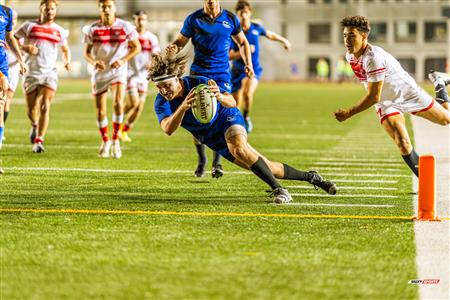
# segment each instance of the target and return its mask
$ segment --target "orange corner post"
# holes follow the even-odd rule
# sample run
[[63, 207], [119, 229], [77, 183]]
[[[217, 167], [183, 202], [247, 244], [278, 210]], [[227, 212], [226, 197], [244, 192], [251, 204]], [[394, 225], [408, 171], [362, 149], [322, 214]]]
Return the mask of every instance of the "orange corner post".
[[435, 171], [436, 167], [435, 156], [430, 154], [420, 156], [419, 161], [419, 179], [418, 202], [418, 215], [415, 220], [430, 221], [439, 221], [439, 219], [436, 215], [436, 173]]

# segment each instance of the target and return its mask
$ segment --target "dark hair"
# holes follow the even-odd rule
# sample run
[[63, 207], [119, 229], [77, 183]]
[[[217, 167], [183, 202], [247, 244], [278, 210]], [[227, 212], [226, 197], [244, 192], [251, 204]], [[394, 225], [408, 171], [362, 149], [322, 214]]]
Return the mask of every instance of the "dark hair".
[[239, 0], [236, 4], [235, 8], [235, 12], [237, 12], [246, 8], [249, 8], [247, 9], [251, 10], [251, 6], [249, 2], [246, 0]]
[[[104, 2], [109, 1], [107, 0], [98, 0], [98, 3], [99, 5]], [[114, 0], [109, 0], [114, 2], [116, 1]]]
[[148, 78], [153, 80], [154, 78], [166, 75], [177, 75], [175, 76], [180, 77], [185, 73], [188, 59], [186, 54], [170, 55], [160, 54], [152, 55], [152, 61], [151, 66], [148, 73]]
[[133, 14], [133, 17], [137, 17], [145, 15], [147, 15], [147, 13], [145, 11], [141, 10], [137, 11]]
[[343, 28], [346, 27], [354, 27], [360, 32], [367, 33], [367, 35], [370, 31], [370, 23], [368, 19], [366, 17], [362, 16], [348, 16], [341, 20], [341, 25]]

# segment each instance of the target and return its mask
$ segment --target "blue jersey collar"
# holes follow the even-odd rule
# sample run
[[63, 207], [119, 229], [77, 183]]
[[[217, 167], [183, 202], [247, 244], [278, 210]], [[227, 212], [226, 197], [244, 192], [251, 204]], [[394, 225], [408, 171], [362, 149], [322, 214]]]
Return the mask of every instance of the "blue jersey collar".
[[204, 7], [202, 10], [202, 18], [206, 21], [210, 23], [214, 23], [223, 13], [224, 11], [222, 7], [221, 6], [219, 14], [214, 18], [212, 20], [207, 13], [206, 14]]

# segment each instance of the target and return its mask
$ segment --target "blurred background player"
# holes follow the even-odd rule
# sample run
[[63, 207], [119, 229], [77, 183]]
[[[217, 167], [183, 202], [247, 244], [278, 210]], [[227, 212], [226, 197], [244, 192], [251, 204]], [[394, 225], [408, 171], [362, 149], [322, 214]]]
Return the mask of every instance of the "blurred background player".
[[[241, 28], [239, 21], [233, 13], [227, 10], [221, 8], [219, 0], [204, 0], [203, 8], [196, 11], [190, 15], [185, 19], [183, 27], [173, 43], [166, 48], [165, 53], [176, 54], [184, 48], [191, 38], [194, 46], [194, 60], [190, 72], [191, 75], [200, 75], [213, 79], [222, 90], [227, 93], [231, 93], [231, 78], [229, 64], [229, 52], [232, 40], [236, 43], [242, 53], [242, 57], [245, 64], [245, 72], [248, 77], [252, 77], [254, 72], [251, 60], [251, 52], [250, 47]], [[207, 159], [205, 152], [205, 147], [200, 141], [193, 139], [195, 144], [198, 156], [198, 165], [194, 173], [198, 177], [204, 176]], [[220, 178], [223, 174], [223, 170], [218, 153], [214, 153], [211, 174], [213, 178]]]
[[316, 72], [317, 78], [319, 82], [327, 82], [329, 77], [329, 65], [326, 59], [322, 57], [323, 58], [319, 58], [316, 65]]
[[128, 135], [128, 132], [132, 129], [142, 112], [147, 95], [148, 87], [147, 73], [151, 62], [151, 55], [160, 52], [160, 48], [158, 38], [152, 33], [146, 29], [148, 21], [148, 15], [143, 11], [138, 11], [133, 16], [137, 32], [139, 36], [138, 38], [141, 46], [141, 52], [131, 59], [128, 64], [128, 80], [127, 89], [128, 95], [124, 110], [125, 118], [124, 124], [122, 127], [120, 136], [122, 141], [130, 143], [131, 139]]
[[56, 66], [56, 62], [58, 54], [58, 46], [60, 46], [64, 65], [67, 71], [70, 71], [71, 54], [67, 42], [69, 32], [54, 22], [56, 16], [58, 0], [42, 0], [40, 3], [40, 15], [38, 19], [34, 21], [28, 21], [22, 24], [15, 34], [16, 39], [21, 40], [21, 48], [25, 53], [25, 60], [29, 71], [25, 74], [23, 84], [28, 112], [28, 116], [31, 122], [30, 140], [33, 145], [32, 150], [35, 153], [40, 153], [45, 151], [43, 143], [49, 125], [50, 109], [50, 104], [54, 97], [57, 88], [58, 78]]
[[[8, 59], [6, 51], [6, 48], [9, 47], [17, 58], [20, 65], [20, 71], [22, 74], [26, 72], [26, 68], [20, 50], [19, 45], [12, 32], [13, 26], [13, 10], [3, 5], [5, 1], [0, 1], [0, 18], [3, 22], [0, 22], [0, 150], [2, 146], [4, 130], [4, 110], [6, 103], [7, 93], [9, 86], [9, 82], [8, 78], [9, 72]], [[4, 170], [0, 168], [0, 175]]]
[[[10, 50], [12, 49], [8, 46], [6, 47], [8, 59], [9, 77], [9, 85], [6, 97], [6, 103], [4, 109], [4, 116], [3, 118], [5, 125], [10, 112], [10, 106], [15, 92], [19, 81], [20, 73], [20, 65], [18, 60], [15, 54]], [[13, 10], [13, 31], [17, 23], [18, 16], [17, 12]], [[5, 140], [5, 136], [3, 136], [3, 140]]]
[[370, 31], [370, 24], [367, 18], [360, 16], [349, 16], [340, 21], [343, 28], [344, 41], [347, 52], [346, 57], [353, 69], [355, 75], [365, 86], [367, 93], [356, 105], [348, 109], [339, 109], [334, 114], [337, 120], [341, 122], [373, 106], [376, 110], [382, 126], [398, 147], [405, 162], [418, 177], [418, 164], [419, 156], [413, 148], [405, 123], [403, 113], [411, 113], [435, 123], [445, 126], [450, 123], [449, 102], [446, 85], [450, 83], [449, 75], [443, 73], [431, 72], [429, 76], [435, 86], [436, 96], [436, 101], [418, 85], [412, 77], [405, 71], [394, 57], [381, 48], [368, 43], [368, 38]]
[[[160, 55], [154, 57], [153, 65], [149, 73], [150, 77], [155, 84], [159, 92], [155, 101], [155, 112], [162, 129], [166, 134], [171, 135], [181, 126], [187, 130], [210, 148], [219, 153], [232, 163], [249, 170], [270, 186], [274, 203], [287, 203], [292, 201], [292, 197], [287, 190], [282, 187], [276, 178], [280, 179], [299, 180], [308, 182], [330, 194], [336, 194], [337, 189], [335, 184], [322, 178], [317, 172], [313, 171], [306, 172], [298, 170], [285, 164], [268, 160], [251, 146], [248, 142], [243, 117], [239, 110], [235, 107], [236, 103], [231, 94], [227, 93], [212, 80], [202, 76], [191, 76], [181, 77], [184, 72], [186, 61], [185, 57], [164, 57]], [[218, 100], [216, 115], [209, 124], [200, 124], [194, 117], [191, 109], [193, 101], [197, 96], [194, 88], [200, 84], [208, 84]]]
[[265, 36], [270, 40], [280, 42], [286, 50], [290, 50], [291, 46], [290, 42], [285, 38], [273, 32], [266, 30], [263, 26], [252, 21], [252, 8], [248, 1], [245, 0], [237, 2], [235, 10], [241, 24], [244, 33], [250, 45], [252, 56], [252, 63], [254, 71], [254, 76], [250, 78], [246, 76], [245, 68], [245, 64], [241, 57], [239, 48], [234, 42], [230, 51], [230, 59], [233, 60], [231, 71], [232, 93], [237, 102], [238, 107], [240, 107], [244, 117], [246, 128], [249, 134], [252, 130], [253, 126], [249, 116], [253, 103], [253, 98], [263, 70], [260, 63], [259, 56], [260, 47], [259, 42], [259, 36]]
[[[91, 78], [92, 90], [94, 96], [97, 112], [97, 124], [102, 138], [102, 142], [99, 151], [99, 157], [105, 158], [109, 157], [120, 158], [122, 155], [119, 139], [119, 132], [124, 116], [124, 100], [125, 88], [127, 81], [127, 62], [142, 50], [138, 40], [138, 34], [132, 24], [116, 17], [116, 6], [114, 0], [99, 0], [98, 5], [101, 19], [89, 26], [86, 30], [83, 41], [85, 45], [84, 55], [86, 59], [94, 68]], [[107, 99], [109, 87], [111, 88], [113, 99], [113, 113], [112, 118], [113, 124], [112, 143], [108, 135], [108, 120], [106, 116]]]

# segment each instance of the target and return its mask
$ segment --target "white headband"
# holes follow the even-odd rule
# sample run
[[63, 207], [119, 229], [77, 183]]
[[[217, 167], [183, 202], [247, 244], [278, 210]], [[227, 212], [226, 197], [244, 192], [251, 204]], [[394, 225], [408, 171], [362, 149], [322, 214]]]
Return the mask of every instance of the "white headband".
[[159, 77], [152, 78], [152, 80], [154, 83], [158, 83], [162, 82], [167, 81], [176, 77], [176, 75], [163, 75], [161, 76], [157, 76]]

